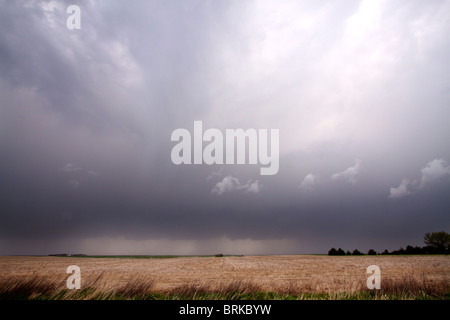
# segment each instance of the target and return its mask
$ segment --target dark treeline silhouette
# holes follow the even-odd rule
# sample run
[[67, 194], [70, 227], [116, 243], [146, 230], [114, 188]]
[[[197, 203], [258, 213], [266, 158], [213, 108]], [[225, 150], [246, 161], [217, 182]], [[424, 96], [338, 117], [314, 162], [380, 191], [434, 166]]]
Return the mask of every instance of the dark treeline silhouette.
[[362, 255], [364, 254], [357, 249], [356, 249], [351, 252], [347, 250], [346, 252], [341, 248], [337, 249], [333, 248], [329, 250], [328, 255], [335, 255], [339, 256], [352, 255]]
[[[443, 231], [439, 232], [426, 233], [424, 237], [424, 243], [427, 245], [423, 247], [407, 245], [406, 249], [401, 248], [390, 252], [387, 250], [382, 251], [384, 252], [377, 253], [374, 249], [370, 249], [367, 254], [370, 255], [399, 255], [430, 254], [449, 254], [450, 250], [450, 235], [446, 232]], [[351, 252], [347, 250], [346, 252], [341, 248], [337, 249], [333, 248], [328, 251], [328, 255], [338, 256], [351, 255], [365, 255], [357, 249], [356, 249]]]
[[59, 253], [55, 254], [49, 254], [49, 256], [65, 257], [71, 256], [72, 257], [86, 256], [86, 254], [72, 254], [62, 253]]

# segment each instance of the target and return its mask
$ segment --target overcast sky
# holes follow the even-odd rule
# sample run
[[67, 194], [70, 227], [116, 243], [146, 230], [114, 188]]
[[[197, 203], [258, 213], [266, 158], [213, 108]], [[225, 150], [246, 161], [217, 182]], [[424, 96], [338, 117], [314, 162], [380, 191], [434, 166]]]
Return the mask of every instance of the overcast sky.
[[[255, 254], [327, 253], [329, 248], [391, 250], [410, 245], [422, 245], [425, 232], [450, 231], [450, 1], [373, 0], [355, 1], [213, 1], [201, 0], [173, 1], [64, 1], [0, 0], [0, 254], [45, 254], [61, 252], [95, 254]], [[260, 165], [176, 165], [171, 162], [172, 132], [181, 127], [193, 132], [194, 121], [202, 121], [204, 129], [279, 129], [280, 168], [276, 175], [260, 175]], [[81, 29], [67, 29], [67, 6], [77, 4], [81, 12]]]

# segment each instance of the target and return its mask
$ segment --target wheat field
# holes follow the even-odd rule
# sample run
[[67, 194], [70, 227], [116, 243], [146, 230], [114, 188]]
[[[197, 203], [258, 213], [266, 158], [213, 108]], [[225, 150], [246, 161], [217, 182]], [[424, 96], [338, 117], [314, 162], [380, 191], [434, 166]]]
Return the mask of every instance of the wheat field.
[[340, 294], [367, 291], [366, 281], [368, 276], [366, 270], [369, 265], [378, 265], [381, 270], [381, 292], [396, 294], [396, 297], [415, 297], [419, 294], [425, 294], [425, 298], [434, 297], [448, 299], [450, 283], [450, 256], [342, 256], [286, 255], [280, 256], [179, 257], [173, 258], [150, 258], [146, 259], [126, 258], [53, 257], [7, 256], [0, 257], [0, 298], [13, 298], [21, 289], [25, 293], [19, 297], [31, 298], [41, 295], [52, 297], [62, 292], [61, 298], [73, 298], [77, 290], [67, 290], [66, 283], [69, 276], [66, 272], [68, 265], [78, 265], [81, 270], [81, 289], [85, 289], [83, 299], [110, 298], [114, 296], [129, 298], [147, 296], [154, 293], [173, 294], [195, 298], [196, 294], [212, 292], [224, 293], [235, 292], [243, 293], [272, 292], [291, 295], [312, 294], [326, 294], [330, 298], [338, 298]]

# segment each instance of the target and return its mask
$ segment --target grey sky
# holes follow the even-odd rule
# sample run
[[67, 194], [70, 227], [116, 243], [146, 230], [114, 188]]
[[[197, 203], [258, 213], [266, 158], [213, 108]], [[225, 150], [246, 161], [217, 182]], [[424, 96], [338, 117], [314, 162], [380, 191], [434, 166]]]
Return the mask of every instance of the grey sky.
[[[449, 230], [450, 188], [450, 70], [450, 1], [131, 1], [0, 1], [0, 243], [0, 254], [44, 254], [63, 251], [99, 254], [324, 253], [330, 248], [392, 250], [408, 244], [421, 245], [425, 232]], [[192, 131], [194, 121], [202, 120], [204, 128], [280, 129], [280, 169], [275, 176], [260, 176], [260, 165], [174, 165], [169, 155], [175, 143], [170, 140], [172, 131], [180, 127]], [[74, 3], [81, 7], [81, 30], [66, 29], [67, 7]]]

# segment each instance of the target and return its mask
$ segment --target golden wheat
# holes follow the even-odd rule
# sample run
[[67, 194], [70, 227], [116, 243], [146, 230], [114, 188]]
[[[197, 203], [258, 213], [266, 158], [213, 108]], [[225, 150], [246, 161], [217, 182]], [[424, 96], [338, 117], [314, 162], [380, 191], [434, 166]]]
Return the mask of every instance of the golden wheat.
[[340, 257], [300, 255], [296, 256], [255, 256], [233, 257], [185, 257], [165, 259], [46, 257], [0, 257], [0, 293], [5, 295], [20, 292], [28, 298], [40, 295], [54, 296], [59, 293], [63, 299], [77, 298], [81, 292], [77, 290], [66, 290], [66, 281], [69, 276], [66, 272], [68, 265], [78, 265], [81, 269], [83, 299], [105, 299], [115, 296], [126, 298], [143, 297], [159, 292], [172, 295], [193, 297], [209, 293], [225, 294], [236, 292], [241, 294], [261, 292], [275, 292], [281, 294], [299, 295], [309, 293], [324, 293], [333, 297], [340, 294], [360, 292], [366, 290], [366, 268], [370, 265], [377, 265], [381, 268], [382, 288], [377, 294], [411, 295], [420, 292], [433, 296], [445, 295], [449, 291], [450, 277], [450, 256], [382, 256]]

